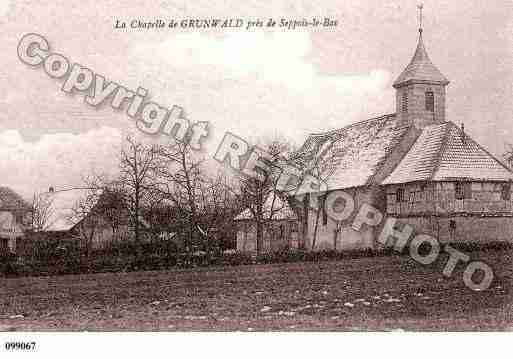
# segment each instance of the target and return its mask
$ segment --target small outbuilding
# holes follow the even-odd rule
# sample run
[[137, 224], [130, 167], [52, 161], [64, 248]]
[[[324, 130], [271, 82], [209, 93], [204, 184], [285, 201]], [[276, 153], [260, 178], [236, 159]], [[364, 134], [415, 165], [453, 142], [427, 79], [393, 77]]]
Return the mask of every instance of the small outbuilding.
[[[285, 199], [284, 201], [278, 194], [270, 193], [264, 202], [262, 208], [261, 220], [262, 224], [262, 236], [263, 250], [266, 252], [275, 252], [283, 250], [294, 249], [298, 249], [298, 220], [296, 215]], [[234, 219], [237, 226], [237, 243], [236, 247], [237, 251], [253, 253], [257, 251], [257, 222], [254, 209], [248, 207]]]

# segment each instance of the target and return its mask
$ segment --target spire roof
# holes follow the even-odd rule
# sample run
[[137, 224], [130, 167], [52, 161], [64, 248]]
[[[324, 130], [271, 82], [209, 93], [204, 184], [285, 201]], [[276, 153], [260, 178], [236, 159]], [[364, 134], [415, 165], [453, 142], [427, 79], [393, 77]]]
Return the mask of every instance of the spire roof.
[[416, 81], [432, 83], [439, 83], [445, 85], [449, 83], [446, 77], [434, 66], [429, 58], [424, 45], [422, 35], [422, 29], [419, 29], [419, 38], [417, 47], [414, 55], [409, 64], [393, 84], [394, 87], [398, 87], [403, 84], [409, 81]]

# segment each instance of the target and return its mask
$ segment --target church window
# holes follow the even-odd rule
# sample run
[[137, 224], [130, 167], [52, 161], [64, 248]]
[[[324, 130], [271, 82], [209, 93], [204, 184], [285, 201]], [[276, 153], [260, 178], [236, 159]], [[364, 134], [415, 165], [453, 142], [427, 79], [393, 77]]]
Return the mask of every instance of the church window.
[[426, 111], [434, 112], [434, 93], [431, 91], [427, 91], [425, 94], [425, 107]]
[[501, 200], [505, 200], [509, 201], [511, 198], [511, 183], [507, 182], [509, 183], [506, 183], [502, 184], [501, 189]]
[[405, 200], [405, 193], [404, 188], [398, 188], [396, 191], [396, 202], [404, 202]]
[[449, 226], [452, 232], [453, 231], [456, 229], [456, 221], [454, 220], [450, 220]]
[[469, 182], [456, 182], [455, 187], [455, 198], [459, 200], [464, 199], [471, 199], [472, 197], [472, 192], [471, 183]]
[[406, 92], [405, 91], [402, 95], [402, 112], [407, 112], [408, 110], [408, 96]]
[[455, 195], [456, 199], [463, 199], [464, 197], [463, 184], [459, 182], [458, 181], [455, 185]]

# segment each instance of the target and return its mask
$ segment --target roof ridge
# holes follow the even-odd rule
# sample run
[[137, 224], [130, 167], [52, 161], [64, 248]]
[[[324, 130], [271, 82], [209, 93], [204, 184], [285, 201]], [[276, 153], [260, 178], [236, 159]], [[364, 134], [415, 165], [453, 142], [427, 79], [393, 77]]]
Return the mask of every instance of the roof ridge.
[[332, 134], [339, 131], [348, 129], [353, 127], [357, 125], [364, 124], [373, 121], [386, 120], [396, 116], [396, 113], [389, 113], [391, 114], [387, 114], [379, 116], [349, 124], [343, 127], [336, 129], [331, 130], [324, 132], [313, 133], [309, 133], [308, 136], [323, 136], [327, 135]]
[[443, 123], [442, 125], [446, 126], [445, 131], [440, 148], [435, 159], [435, 163], [431, 172], [430, 179], [431, 181], [435, 176], [436, 172], [439, 170], [441, 162], [442, 157], [446, 150], [450, 134], [451, 129], [450, 124], [453, 122], [448, 121], [447, 123]]
[[385, 165], [393, 152], [396, 148], [400, 147], [410, 133], [414, 131], [418, 130], [418, 128], [414, 126], [409, 126], [409, 128], [400, 135], [396, 140], [395, 144], [388, 149], [385, 153], [385, 156], [381, 160], [376, 166], [376, 172], [371, 176], [367, 182], [367, 185], [374, 184], [380, 185], [384, 181], [390, 176], [401, 163], [406, 156], [419, 139], [422, 132], [421, 130], [417, 135], [413, 134], [416, 138], [412, 142], [407, 151], [403, 151], [399, 159], [394, 167], [390, 171], [387, 175], [382, 178], [379, 182], [375, 180], [378, 173]]

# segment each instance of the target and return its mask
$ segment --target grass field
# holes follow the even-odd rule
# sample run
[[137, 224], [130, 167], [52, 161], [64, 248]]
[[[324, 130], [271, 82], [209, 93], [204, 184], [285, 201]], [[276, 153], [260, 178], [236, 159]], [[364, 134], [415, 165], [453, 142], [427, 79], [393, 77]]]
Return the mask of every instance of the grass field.
[[405, 256], [370, 257], [312, 263], [296, 263], [205, 268], [200, 269], [60, 276], [54, 277], [0, 279], [0, 330], [45, 330], [160, 330], [165, 331], [188, 330], [390, 330], [503, 330], [513, 328], [512, 308], [512, 250], [496, 250], [471, 253], [472, 258], [487, 261], [495, 270], [495, 279], [490, 288], [482, 292], [474, 292], [466, 288], [462, 281], [461, 270], [448, 279], [442, 276], [443, 260], [428, 267], [416, 264]]

